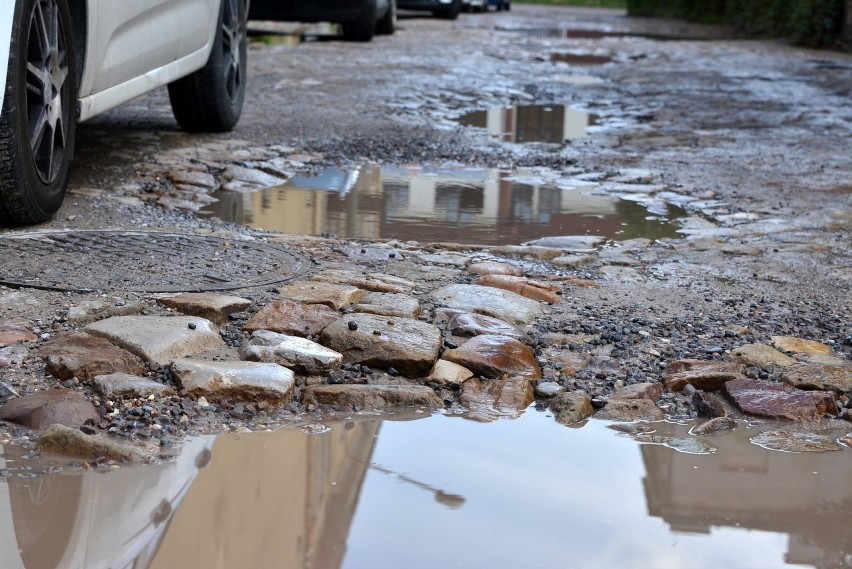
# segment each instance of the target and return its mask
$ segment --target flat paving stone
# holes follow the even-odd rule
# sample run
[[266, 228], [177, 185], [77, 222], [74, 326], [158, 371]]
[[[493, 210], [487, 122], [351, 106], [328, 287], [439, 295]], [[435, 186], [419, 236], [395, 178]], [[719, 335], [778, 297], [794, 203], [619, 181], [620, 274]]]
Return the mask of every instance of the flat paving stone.
[[290, 336], [264, 330], [260, 330], [253, 333], [249, 345], [242, 350], [241, 357], [249, 361], [275, 363], [291, 369], [297, 372], [312, 375], [324, 375], [340, 368], [343, 362], [342, 354], [307, 339], [296, 336]]
[[115, 373], [96, 376], [92, 382], [95, 389], [98, 393], [107, 398], [122, 397], [139, 397], [146, 398], [152, 395], [159, 397], [174, 394], [174, 389], [169, 386], [148, 378], [124, 373]]
[[416, 319], [421, 314], [421, 307], [418, 299], [403, 294], [371, 292], [365, 295], [354, 307], [357, 312]]
[[441, 304], [447, 307], [487, 315], [514, 324], [528, 324], [544, 314], [541, 304], [537, 301], [529, 299], [515, 293], [499, 289], [477, 285], [455, 284], [438, 289], [432, 293], [433, 298]]
[[305, 281], [291, 284], [280, 288], [279, 292], [285, 299], [306, 304], [323, 304], [335, 310], [357, 303], [367, 292], [352, 285], [313, 281]]
[[497, 318], [484, 315], [458, 311], [452, 311], [447, 317], [446, 328], [455, 335], [465, 337], [481, 335], [498, 335], [511, 337], [519, 340], [528, 337], [526, 333], [514, 325]]
[[321, 304], [306, 304], [282, 299], [278, 299], [269, 303], [259, 311], [241, 328], [245, 331], [252, 332], [260, 330], [267, 330], [279, 333], [304, 337], [318, 335], [321, 330], [339, 318], [341, 314], [333, 309]]
[[348, 364], [355, 363], [383, 368], [394, 368], [406, 377], [421, 377], [427, 375], [437, 359], [442, 341], [440, 330], [435, 326], [418, 320], [367, 314], [353, 313], [339, 319], [325, 328], [320, 335], [320, 342], [325, 346], [343, 354], [344, 362]]
[[234, 361], [219, 362], [179, 359], [172, 363], [171, 370], [179, 387], [196, 396], [227, 398], [243, 401], [266, 401], [277, 404], [289, 402], [293, 397], [295, 382], [295, 374], [290, 370], [275, 363], [265, 363]]
[[769, 366], [787, 367], [796, 364], [796, 360], [767, 345], [761, 344], [750, 344], [734, 349], [731, 353], [731, 359], [749, 366], [761, 367], [762, 368]]
[[[405, 294], [412, 292], [416, 287], [416, 283], [402, 278], [382, 273], [360, 273], [352, 271], [334, 270], [325, 270], [311, 277], [311, 281], [328, 282], [338, 284], [347, 284], [366, 291]], [[382, 257], [387, 258], [387, 252], [383, 252]]]
[[302, 403], [306, 405], [323, 405], [360, 410], [365, 409], [383, 409], [397, 407], [422, 407], [435, 409], [443, 407], [443, 402], [430, 387], [417, 385], [317, 385], [306, 387], [302, 393]]
[[176, 359], [226, 347], [213, 323], [204, 318], [189, 316], [164, 317], [160, 316], [121, 316], [99, 321], [84, 328], [87, 333], [105, 338], [145, 360], [165, 365]]
[[139, 374], [144, 372], [144, 368], [136, 356], [128, 351], [113, 344], [106, 339], [85, 333], [74, 333], [57, 336], [44, 346], [46, 371], [58, 379], [66, 380], [75, 377], [82, 380], [89, 380], [98, 375], [117, 373]]
[[157, 301], [164, 306], [172, 308], [185, 315], [202, 317], [219, 324], [228, 322], [229, 314], [235, 312], [242, 312], [251, 306], [251, 300], [235, 296], [210, 293], [186, 293], [178, 295], [161, 298]]
[[523, 276], [524, 272], [522, 268], [506, 263], [495, 261], [482, 261], [469, 264], [466, 269], [468, 273], [480, 275], [502, 275]]

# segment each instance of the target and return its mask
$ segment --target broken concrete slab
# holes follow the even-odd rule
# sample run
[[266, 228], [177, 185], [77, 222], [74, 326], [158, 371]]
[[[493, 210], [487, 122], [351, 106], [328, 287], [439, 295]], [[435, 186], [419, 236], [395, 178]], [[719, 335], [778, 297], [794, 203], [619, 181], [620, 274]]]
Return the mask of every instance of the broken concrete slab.
[[67, 389], [53, 389], [19, 397], [8, 402], [0, 408], [0, 420], [16, 423], [34, 430], [42, 430], [56, 423], [75, 428], [80, 427], [88, 421], [98, 421], [100, 417], [94, 406], [82, 393]]
[[486, 335], [481, 335], [468, 339], [460, 348], [446, 350], [443, 355], [444, 359], [465, 367], [477, 374], [487, 378], [496, 378], [506, 375], [523, 377], [527, 379], [539, 379], [542, 375], [534, 353], [530, 348], [516, 339], [504, 336]]
[[84, 328], [87, 333], [104, 338], [146, 360], [165, 365], [176, 359], [198, 354], [206, 351], [224, 348], [225, 344], [213, 323], [204, 318], [189, 316], [164, 317], [160, 316], [121, 316], [99, 321]]
[[320, 335], [320, 342], [325, 346], [343, 354], [344, 362], [348, 364], [355, 363], [383, 368], [394, 368], [406, 377], [421, 377], [427, 375], [438, 358], [442, 340], [440, 331], [437, 327], [417, 320], [368, 314], [353, 313], [340, 318], [325, 328]]
[[325, 375], [340, 368], [343, 362], [342, 354], [307, 339], [296, 336], [290, 336], [264, 330], [254, 331], [249, 345], [244, 347], [240, 356], [248, 361], [275, 363], [308, 375]]
[[279, 333], [304, 337], [318, 335], [322, 329], [339, 318], [340, 314], [335, 310], [321, 304], [305, 304], [281, 299], [277, 299], [269, 303], [259, 311], [241, 328], [245, 331], [252, 332], [260, 330], [267, 330]]
[[144, 368], [136, 356], [124, 349], [112, 344], [106, 339], [85, 333], [74, 333], [57, 336], [44, 346], [46, 371], [58, 379], [66, 380], [75, 377], [82, 380], [89, 380], [98, 375], [117, 373], [139, 374], [144, 372]]
[[487, 315], [514, 324], [528, 324], [544, 314], [542, 306], [539, 302], [509, 291], [477, 285], [454, 284], [438, 289], [432, 293], [433, 298], [439, 303], [447, 307]]
[[98, 393], [107, 398], [126, 397], [137, 397], [146, 398], [150, 396], [161, 397], [174, 394], [174, 388], [149, 378], [125, 373], [113, 373], [109, 374], [96, 376], [92, 382], [95, 389]]
[[292, 399], [295, 385], [295, 376], [291, 370], [273, 363], [265, 363], [234, 361], [219, 362], [178, 359], [171, 364], [171, 369], [179, 388], [185, 389], [190, 395], [233, 399], [241, 401], [265, 401], [276, 404], [287, 403]]
[[302, 401], [303, 405], [328, 406], [358, 410], [367, 409], [384, 409], [398, 407], [423, 407], [431, 409], [437, 409], [443, 407], [443, 403], [433, 390], [427, 386], [405, 385], [317, 385], [306, 387], [302, 392]]
[[236, 296], [210, 293], [183, 293], [179, 295], [161, 298], [157, 301], [164, 306], [171, 308], [185, 315], [202, 317], [219, 324], [228, 322], [230, 313], [241, 312], [249, 308], [252, 304], [250, 300]]

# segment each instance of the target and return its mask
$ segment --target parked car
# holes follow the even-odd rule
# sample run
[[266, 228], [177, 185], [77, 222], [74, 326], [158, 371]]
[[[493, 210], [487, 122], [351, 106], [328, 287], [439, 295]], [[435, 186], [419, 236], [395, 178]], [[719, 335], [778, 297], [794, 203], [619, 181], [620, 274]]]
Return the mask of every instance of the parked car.
[[504, 10], [509, 11], [511, 8], [511, 4], [510, 0], [462, 0], [462, 11], [469, 12], [485, 12], [488, 10], [488, 6], [495, 6], [497, 11], [502, 11]]
[[352, 41], [370, 41], [375, 34], [394, 34], [396, 23], [396, 0], [251, 0], [249, 19], [285, 21], [314, 22], [328, 22], [341, 24], [344, 39]]
[[[495, 6], [497, 11], [510, 11], [511, 7], [511, 0], [488, 0], [488, 5]], [[484, 9], [487, 10], [487, 5]]]
[[76, 124], [158, 87], [167, 85], [174, 115], [181, 126], [190, 131], [227, 131], [234, 127], [242, 112], [246, 83], [246, 38], [247, 0], [1, 0], [0, 5], [0, 103], [0, 224], [29, 224], [45, 220], [58, 210], [65, 195], [73, 153]]
[[448, 19], [456, 19], [461, 11], [463, 0], [397, 0], [398, 7], [403, 9], [420, 10], [427, 10], [432, 12], [433, 16]]

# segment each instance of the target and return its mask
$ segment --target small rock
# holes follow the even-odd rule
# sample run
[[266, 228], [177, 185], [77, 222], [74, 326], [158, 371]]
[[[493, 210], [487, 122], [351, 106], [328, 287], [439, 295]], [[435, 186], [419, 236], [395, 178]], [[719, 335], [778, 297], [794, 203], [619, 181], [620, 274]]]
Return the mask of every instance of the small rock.
[[432, 294], [436, 301], [448, 307], [493, 317], [514, 324], [527, 324], [544, 314], [540, 303], [509, 291], [476, 285], [455, 284], [436, 290]]
[[519, 340], [528, 336], [517, 327], [502, 320], [485, 315], [454, 311], [448, 316], [446, 327], [452, 334], [465, 337], [481, 335], [496, 335], [512, 337]]
[[0, 420], [16, 423], [34, 430], [42, 430], [55, 423], [61, 424], [76, 429], [88, 421], [98, 421], [100, 417], [93, 404], [88, 401], [82, 393], [66, 389], [52, 389], [17, 398], [8, 402], [0, 408]]
[[340, 314], [335, 310], [320, 304], [312, 305], [278, 299], [266, 305], [245, 324], [242, 329], [248, 332], [254, 332], [260, 330], [267, 330], [284, 334], [304, 337], [317, 335], [325, 327], [339, 318]]
[[665, 380], [665, 386], [674, 391], [681, 391], [685, 385], [689, 384], [699, 390], [710, 391], [721, 389], [726, 382], [735, 379], [744, 378], [745, 367], [741, 363], [695, 360], [680, 360], [671, 363], [666, 369]]
[[184, 293], [179, 295], [159, 299], [159, 303], [164, 306], [172, 308], [183, 314], [205, 318], [213, 322], [221, 324], [228, 322], [229, 314], [233, 312], [242, 312], [251, 306], [251, 301], [240, 297], [209, 293]]
[[21, 366], [25, 357], [29, 354], [29, 350], [23, 346], [19, 345], [12, 345], [0, 349], [0, 368], [4, 368], [12, 366]]
[[0, 325], [0, 344], [8, 345], [31, 341], [38, 339], [38, 335], [34, 333], [26, 322], [22, 321], [6, 321]]
[[460, 398], [460, 403], [469, 410], [463, 416], [474, 421], [489, 422], [503, 418], [514, 419], [520, 417], [534, 400], [534, 393], [532, 385], [528, 379], [520, 377], [511, 377], [506, 379], [497, 379], [485, 381], [477, 379], [472, 379], [465, 382]]
[[275, 363], [305, 374], [314, 375], [325, 375], [341, 367], [343, 360], [342, 354], [304, 338], [279, 334], [274, 332], [260, 330], [252, 334], [251, 345], [245, 347], [240, 354], [243, 359], [259, 362]]
[[558, 287], [523, 277], [508, 275], [486, 275], [479, 277], [476, 281], [476, 285], [491, 287], [509, 291], [531, 299], [552, 304], [559, 304], [561, 297], [557, 294], [560, 289]]
[[817, 421], [826, 413], [837, 415], [836, 396], [833, 392], [821, 391], [804, 391], [785, 384], [759, 380], [740, 379], [727, 382], [724, 388], [727, 394], [743, 412], [753, 415], [773, 418], [803, 421]]
[[420, 304], [417, 299], [411, 297], [403, 294], [369, 292], [355, 306], [356, 312], [416, 319], [419, 317], [421, 310]]
[[652, 401], [657, 401], [665, 393], [665, 389], [661, 383], [638, 383], [625, 386], [617, 390], [612, 399], [618, 400], [623, 399], [646, 399]]
[[583, 235], [570, 235], [568, 236], [555, 236], [545, 237], [524, 243], [523, 246], [528, 247], [541, 247], [558, 249], [562, 251], [575, 252], [586, 252], [593, 251], [595, 247], [605, 242], [605, 238], [597, 236]]
[[473, 372], [462, 366], [446, 360], [441, 359], [436, 361], [427, 378], [427, 382], [437, 383], [438, 385], [461, 384], [474, 376]]
[[0, 404], [5, 403], [9, 399], [14, 397], [18, 397], [17, 391], [12, 388], [13, 387], [0, 381]]
[[86, 459], [94, 459], [103, 458], [107, 460], [134, 462], [139, 462], [145, 459], [145, 455], [137, 448], [117, 443], [104, 436], [94, 436], [85, 434], [79, 430], [56, 424], [48, 427], [39, 440], [37, 447], [38, 453], [68, 456]]
[[624, 400], [612, 400], [608, 402], [604, 408], [596, 413], [594, 417], [600, 419], [622, 422], [645, 421], [659, 421], [665, 418], [664, 412], [652, 401], [645, 399], [628, 399]]
[[844, 450], [834, 437], [799, 431], [790, 431], [778, 429], [765, 431], [751, 438], [752, 443], [767, 449], [789, 452], [823, 452]]
[[268, 401], [272, 403], [288, 403], [292, 398], [295, 385], [295, 377], [293, 372], [277, 364], [235, 361], [227, 362], [199, 361], [181, 359], [172, 363], [171, 369], [179, 389], [185, 389], [188, 394], [196, 396], [211, 396], [221, 399], [232, 399], [240, 401]]
[[433, 390], [427, 386], [413, 385], [315, 385], [304, 388], [302, 395], [302, 405], [326, 405], [343, 408], [362, 409], [380, 409], [394, 407], [423, 407], [434, 409], [443, 407], [443, 403]]
[[500, 275], [523, 276], [524, 272], [521, 268], [505, 263], [493, 261], [484, 261], [470, 264], [467, 268], [467, 273], [482, 275]]
[[93, 384], [96, 391], [106, 398], [125, 397], [137, 397], [146, 398], [150, 396], [161, 397], [174, 394], [174, 389], [156, 381], [143, 377], [122, 373], [115, 373], [104, 375], [99, 375], [94, 378]]
[[555, 382], [550, 381], [546, 382], [539, 382], [535, 387], [534, 391], [536, 396], [542, 398], [551, 398], [565, 391], [566, 388]]
[[579, 392], [565, 392], [557, 395], [550, 403], [550, 408], [557, 422], [561, 424], [568, 425], [578, 423], [590, 417], [595, 413], [595, 409], [590, 398], [585, 393]]
[[736, 349], [732, 351], [731, 356], [733, 360], [746, 365], [763, 368], [770, 366], [786, 367], [796, 364], [796, 360], [764, 344], [749, 344]]
[[724, 416], [720, 416], [705, 422], [691, 429], [689, 433], [699, 436], [706, 435], [725, 430], [731, 430], [737, 427], [736, 421], [732, 418]]
[[76, 377], [82, 380], [91, 379], [98, 375], [117, 373], [142, 374], [145, 369], [135, 356], [128, 351], [112, 344], [108, 340], [85, 333], [74, 333], [59, 336], [45, 345], [46, 359], [46, 371], [58, 379], [66, 380]]
[[358, 302], [367, 292], [351, 285], [345, 285], [326, 282], [310, 281], [302, 281], [280, 288], [279, 292], [285, 299], [306, 304], [320, 304], [325, 305], [335, 310]]
[[720, 417], [726, 415], [725, 403], [719, 396], [713, 393], [709, 393], [696, 390], [692, 396], [692, 404], [699, 415], [711, 417]]
[[80, 302], [78, 305], [70, 307], [68, 311], [68, 321], [75, 323], [80, 323], [109, 318], [115, 316], [124, 316], [137, 314], [147, 307], [147, 304], [141, 301], [133, 300], [129, 301], [123, 298], [117, 297], [99, 299]]
[[444, 352], [443, 358], [463, 366], [484, 377], [497, 378], [506, 375], [520, 376], [529, 379], [537, 379], [541, 377], [541, 372], [534, 353], [530, 348], [514, 338], [504, 336], [486, 335], [480, 335], [472, 338], [463, 344], [460, 348]]

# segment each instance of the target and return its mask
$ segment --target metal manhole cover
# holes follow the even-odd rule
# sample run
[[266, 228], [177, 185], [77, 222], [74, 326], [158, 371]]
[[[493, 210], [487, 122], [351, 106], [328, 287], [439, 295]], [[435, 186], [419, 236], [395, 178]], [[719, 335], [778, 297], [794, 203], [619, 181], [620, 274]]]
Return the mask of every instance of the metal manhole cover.
[[118, 290], [140, 292], [180, 292], [225, 290], [275, 284], [298, 277], [307, 270], [308, 264], [303, 258], [267, 243], [255, 241], [235, 241], [217, 237], [152, 231], [70, 231], [13, 234], [0, 237], [0, 285], [68, 291]]

